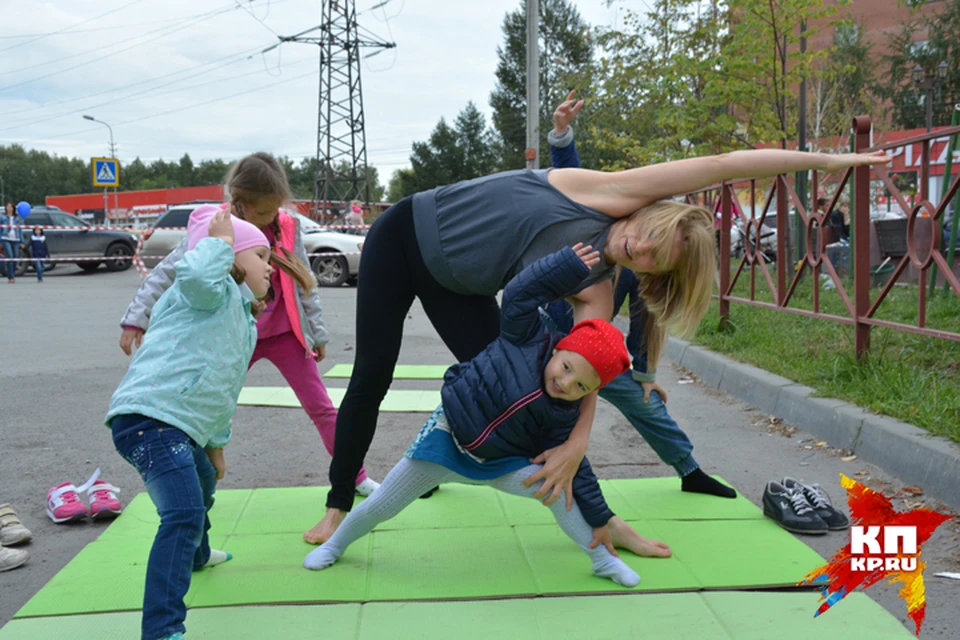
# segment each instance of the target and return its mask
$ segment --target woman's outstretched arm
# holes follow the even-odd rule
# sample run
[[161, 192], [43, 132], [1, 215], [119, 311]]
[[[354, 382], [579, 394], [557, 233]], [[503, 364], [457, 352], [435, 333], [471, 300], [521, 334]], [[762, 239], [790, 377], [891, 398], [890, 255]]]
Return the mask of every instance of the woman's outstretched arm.
[[661, 199], [698, 190], [724, 180], [771, 177], [783, 173], [811, 170], [835, 171], [857, 166], [888, 163], [891, 159], [883, 152], [864, 154], [827, 154], [768, 149], [729, 152], [725, 154], [673, 161], [617, 172], [603, 172], [578, 169], [553, 169], [549, 175], [550, 183], [571, 199], [614, 217], [626, 217], [639, 209]]

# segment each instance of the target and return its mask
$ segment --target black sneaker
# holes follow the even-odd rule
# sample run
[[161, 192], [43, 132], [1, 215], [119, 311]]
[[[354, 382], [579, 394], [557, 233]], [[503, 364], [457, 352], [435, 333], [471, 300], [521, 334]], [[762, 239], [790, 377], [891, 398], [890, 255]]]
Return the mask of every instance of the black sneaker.
[[800, 490], [813, 507], [815, 512], [827, 525], [830, 530], [835, 531], [846, 530], [849, 526], [849, 521], [846, 515], [834, 507], [829, 497], [819, 484], [806, 485], [790, 477], [785, 477], [782, 482], [783, 486], [788, 490]]
[[420, 496], [420, 499], [426, 499], [431, 497], [439, 488], [439, 486], [437, 486], [429, 490]]
[[828, 530], [827, 524], [818, 516], [813, 507], [799, 489], [791, 491], [778, 482], [770, 481], [766, 487], [762, 498], [764, 515], [770, 518], [787, 531], [804, 534], [813, 534], [817, 535], [826, 534]]

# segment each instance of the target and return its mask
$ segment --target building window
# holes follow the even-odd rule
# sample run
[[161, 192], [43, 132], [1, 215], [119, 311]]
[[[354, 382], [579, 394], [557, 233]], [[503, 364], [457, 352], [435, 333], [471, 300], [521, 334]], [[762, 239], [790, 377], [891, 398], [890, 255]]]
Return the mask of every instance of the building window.
[[858, 24], [851, 22], [838, 23], [835, 29], [834, 36], [834, 45], [838, 47], [848, 47], [856, 44], [858, 37]]
[[913, 58], [920, 57], [930, 52], [929, 40], [918, 40], [910, 43], [909, 52]]

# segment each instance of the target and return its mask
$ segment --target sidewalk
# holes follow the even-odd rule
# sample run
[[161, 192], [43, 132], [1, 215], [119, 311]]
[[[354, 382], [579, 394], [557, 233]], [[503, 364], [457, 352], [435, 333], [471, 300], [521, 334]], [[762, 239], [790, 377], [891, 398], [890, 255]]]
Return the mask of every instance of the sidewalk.
[[945, 438], [931, 435], [921, 428], [881, 415], [875, 415], [857, 406], [838, 399], [814, 396], [818, 391], [750, 365], [738, 362], [687, 341], [670, 337], [667, 353], [672, 361], [695, 374], [705, 386], [725, 391], [765, 412], [818, 436], [834, 447], [848, 450], [863, 460], [873, 463], [907, 483], [919, 486], [925, 494], [936, 498], [956, 508], [960, 508], [960, 447]]

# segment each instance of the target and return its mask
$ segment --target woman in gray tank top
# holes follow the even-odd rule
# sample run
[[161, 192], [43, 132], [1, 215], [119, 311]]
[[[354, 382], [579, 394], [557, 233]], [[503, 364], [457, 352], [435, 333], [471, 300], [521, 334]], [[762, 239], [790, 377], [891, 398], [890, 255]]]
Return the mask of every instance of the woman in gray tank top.
[[[353, 506], [355, 478], [373, 438], [380, 404], [390, 384], [400, 348], [404, 320], [414, 297], [419, 298], [434, 327], [460, 363], [473, 358], [499, 335], [499, 310], [494, 296], [511, 277], [538, 258], [578, 242], [591, 245], [603, 255], [584, 288], [571, 295], [576, 321], [613, 316], [612, 272], [617, 263], [644, 275], [642, 292], [648, 309], [665, 325], [684, 335], [695, 329], [707, 308], [714, 285], [716, 248], [712, 213], [701, 207], [658, 201], [727, 180], [764, 177], [807, 170], [833, 171], [890, 161], [884, 153], [831, 155], [777, 150], [753, 150], [675, 161], [614, 173], [575, 169], [506, 172], [419, 193], [394, 205], [375, 222], [366, 238], [358, 280], [356, 353], [353, 373], [338, 415], [326, 516], [303, 537], [312, 544], [326, 541]], [[582, 401], [581, 418], [568, 441], [538, 458], [545, 467], [529, 481], [546, 480], [540, 491], [551, 503], [566, 488], [568, 508], [572, 500], [571, 481], [586, 450], [596, 404], [595, 393]]]

